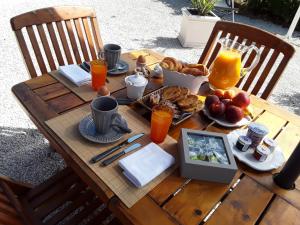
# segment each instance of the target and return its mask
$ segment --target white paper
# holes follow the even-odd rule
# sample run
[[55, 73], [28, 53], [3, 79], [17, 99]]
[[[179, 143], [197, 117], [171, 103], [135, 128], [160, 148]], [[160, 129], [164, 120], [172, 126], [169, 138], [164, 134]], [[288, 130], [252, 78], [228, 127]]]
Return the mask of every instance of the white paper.
[[84, 84], [89, 82], [91, 79], [91, 74], [87, 72], [81, 68], [77, 65], [73, 64], [73, 65], [60, 66], [59, 68], [59, 72], [73, 83], [78, 86], [80, 86]]
[[142, 187], [159, 175], [173, 164], [176, 162], [173, 156], [166, 152], [159, 146], [154, 143], [150, 143], [138, 151], [124, 158], [119, 161], [119, 166], [124, 170], [123, 173], [136, 187]]

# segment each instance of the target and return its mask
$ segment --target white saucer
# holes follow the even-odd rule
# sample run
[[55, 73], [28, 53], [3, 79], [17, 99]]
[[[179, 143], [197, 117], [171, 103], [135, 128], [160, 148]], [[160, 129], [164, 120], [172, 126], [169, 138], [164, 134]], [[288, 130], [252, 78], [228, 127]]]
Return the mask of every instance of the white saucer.
[[285, 160], [284, 156], [279, 146], [276, 147], [273, 153], [270, 154], [265, 161], [261, 162], [256, 160], [253, 156], [254, 149], [252, 148], [248, 149], [245, 153], [239, 150], [235, 147], [237, 140], [240, 135], [246, 135], [247, 131], [247, 129], [240, 129], [231, 132], [227, 135], [233, 154], [242, 162], [246, 164], [250, 167], [256, 170], [263, 171], [268, 171], [279, 168], [280, 167], [284, 164]]

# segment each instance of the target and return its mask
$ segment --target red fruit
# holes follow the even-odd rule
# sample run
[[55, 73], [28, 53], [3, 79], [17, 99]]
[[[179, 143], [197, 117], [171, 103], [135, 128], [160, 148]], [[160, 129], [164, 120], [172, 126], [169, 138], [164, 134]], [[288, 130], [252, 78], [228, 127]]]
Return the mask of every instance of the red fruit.
[[248, 95], [244, 92], [241, 92], [237, 94], [232, 100], [232, 101], [234, 105], [244, 109], [245, 108], [250, 104], [250, 99]]
[[226, 108], [231, 105], [233, 105], [232, 100], [230, 99], [222, 99], [221, 102], [224, 103]]
[[229, 106], [228, 106], [225, 112], [225, 117], [227, 121], [231, 123], [235, 123], [241, 120], [244, 116], [243, 110], [240, 108], [236, 106], [232, 105], [231, 105]]
[[233, 90], [227, 90], [223, 93], [225, 94], [223, 95], [225, 99], [232, 99], [235, 95], [235, 91]]
[[215, 95], [210, 95], [206, 97], [205, 102], [205, 106], [208, 110], [210, 106], [213, 102], [214, 103], [220, 102], [219, 98]]
[[223, 115], [225, 111], [225, 104], [221, 102], [215, 102], [217, 103], [212, 103], [209, 108], [209, 112], [211, 116], [215, 117], [219, 117]]
[[214, 92], [214, 94], [220, 98], [224, 98], [224, 91], [220, 89], [216, 89]]

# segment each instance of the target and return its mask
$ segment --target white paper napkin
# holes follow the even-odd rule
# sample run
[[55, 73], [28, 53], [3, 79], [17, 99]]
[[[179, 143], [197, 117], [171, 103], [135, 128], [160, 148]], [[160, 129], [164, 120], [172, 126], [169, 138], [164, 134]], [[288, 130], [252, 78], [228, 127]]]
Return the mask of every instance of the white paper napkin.
[[173, 156], [166, 152], [159, 146], [154, 143], [150, 143], [138, 151], [124, 158], [119, 161], [119, 166], [124, 170], [123, 173], [136, 187], [142, 187], [159, 175], [173, 164], [174, 164], [175, 160]]
[[90, 81], [91, 79], [91, 74], [87, 72], [81, 68], [77, 65], [73, 64], [73, 65], [60, 66], [59, 68], [59, 72], [73, 83], [78, 86], [80, 86]]

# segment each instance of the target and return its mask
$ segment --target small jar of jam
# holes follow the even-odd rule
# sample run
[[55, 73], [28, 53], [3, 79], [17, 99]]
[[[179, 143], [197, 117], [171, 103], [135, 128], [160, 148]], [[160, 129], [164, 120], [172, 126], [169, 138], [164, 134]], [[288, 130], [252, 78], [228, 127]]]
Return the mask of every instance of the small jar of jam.
[[237, 149], [243, 152], [247, 151], [252, 142], [250, 138], [246, 136], [239, 136], [238, 141], [237, 139], [236, 145], [235, 145]]
[[250, 146], [250, 147], [254, 148], [258, 146], [266, 135], [270, 132], [269, 131], [264, 125], [257, 123], [253, 123], [249, 125], [248, 129], [247, 136], [251, 139], [252, 143]]
[[269, 148], [265, 147], [267, 146], [260, 145], [258, 146], [257, 146], [253, 154], [254, 158], [259, 161], [261, 162], [265, 161], [270, 154], [271, 153]]
[[270, 138], [266, 137], [265, 139], [264, 137], [263, 144], [263, 145], [269, 148], [271, 152], [272, 153], [275, 149], [277, 146], [277, 145], [276, 141]]

